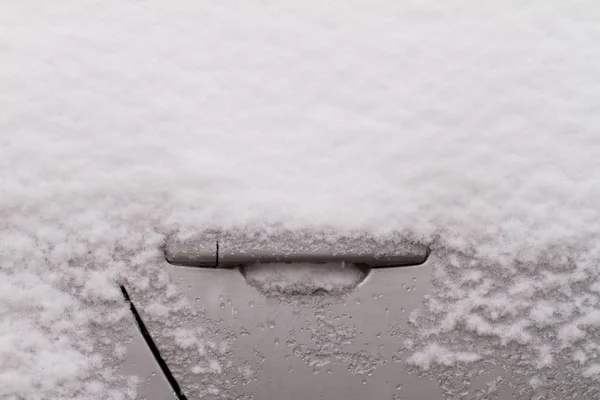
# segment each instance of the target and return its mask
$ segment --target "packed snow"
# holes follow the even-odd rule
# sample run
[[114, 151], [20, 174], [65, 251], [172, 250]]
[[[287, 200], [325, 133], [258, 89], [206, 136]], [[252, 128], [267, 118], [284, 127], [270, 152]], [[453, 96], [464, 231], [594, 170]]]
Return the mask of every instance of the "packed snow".
[[[191, 312], [161, 267], [163, 241], [175, 232], [187, 235], [208, 229], [268, 231], [271, 227], [400, 235], [430, 246], [435, 256], [435, 288], [413, 319], [412, 365], [440, 381], [445, 392], [459, 393], [447, 368], [479, 368], [487, 359], [501, 363], [519, 350], [514, 372], [529, 390], [561, 386], [590, 388], [586, 398], [596, 398], [600, 359], [600, 271], [600, 176], [597, 168], [600, 157], [600, 40], [599, 9], [594, 2], [495, 1], [405, 2], [228, 2], [93, 1], [20, 2], [0, 0], [0, 366], [0, 399], [134, 399], [137, 382], [117, 372], [125, 354], [119, 338], [132, 318], [118, 291], [121, 283], [140, 296], [150, 290], [160, 292], [141, 307], [150, 323], [168, 327], [178, 314]], [[205, 368], [216, 374], [225, 363], [207, 361]], [[561, 356], [568, 380], [555, 377]], [[228, 352], [211, 341], [215, 360]], [[175, 326], [166, 334], [186, 338]], [[219, 377], [209, 389], [218, 392]]]
[[266, 295], [271, 296], [283, 295], [287, 296], [329, 294], [337, 295], [349, 292], [357, 287], [366, 277], [367, 272], [351, 264], [347, 265], [340, 263], [315, 264], [307, 263], [296, 263], [292, 264], [278, 263], [270, 264], [253, 264], [243, 269], [247, 282]]

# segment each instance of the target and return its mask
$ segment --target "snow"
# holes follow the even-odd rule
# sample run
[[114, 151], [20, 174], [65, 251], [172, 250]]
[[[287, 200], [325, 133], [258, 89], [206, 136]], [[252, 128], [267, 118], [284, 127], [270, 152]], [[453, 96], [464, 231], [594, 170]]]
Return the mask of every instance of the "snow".
[[244, 268], [244, 274], [248, 283], [267, 296], [302, 296], [320, 293], [334, 295], [346, 293], [356, 288], [365, 278], [367, 273], [351, 264], [331, 263], [327, 265], [304, 263], [287, 264], [283, 263], [272, 263], [270, 264], [253, 264]]
[[395, 231], [431, 246], [437, 256], [435, 290], [426, 301], [423, 322], [415, 318], [414, 363], [424, 369], [473, 362], [517, 343], [535, 366], [550, 365], [547, 344], [575, 362], [573, 385], [598, 374], [598, 281], [600, 198], [597, 169], [600, 153], [598, 99], [600, 80], [598, 8], [594, 4], [500, 1], [483, 3], [466, 0], [446, 2], [281, 2], [251, 1], [243, 3], [102, 1], [0, 2], [0, 214], [0, 398], [134, 398], [135, 382], [114, 372], [123, 355], [118, 342], [103, 341], [132, 321], [118, 294], [119, 283], [139, 294], [151, 286], [165, 294], [143, 310], [152, 323], [186, 309], [160, 265], [162, 243], [173, 232], [188, 234], [213, 228], [267, 231], [276, 223], [288, 228], [387, 234]]
[[434, 342], [428, 345], [422, 350], [413, 354], [409, 357], [408, 362], [417, 365], [425, 370], [430, 370], [431, 365], [435, 363], [447, 366], [452, 365], [457, 362], [467, 363], [476, 361], [481, 357], [474, 352], [454, 352], [443, 346]]

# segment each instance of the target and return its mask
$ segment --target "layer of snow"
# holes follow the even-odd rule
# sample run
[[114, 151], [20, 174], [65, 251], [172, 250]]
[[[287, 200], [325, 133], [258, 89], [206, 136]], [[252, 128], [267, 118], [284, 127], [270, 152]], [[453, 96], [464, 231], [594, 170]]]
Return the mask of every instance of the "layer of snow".
[[[416, 362], [424, 368], [474, 360], [470, 351], [487, 358], [491, 346], [522, 346], [535, 368], [552, 364], [548, 343], [583, 366], [572, 377], [597, 375], [600, 345], [592, 333], [598, 330], [600, 236], [599, 115], [600, 71], [598, 8], [592, 3], [494, 1], [408, 2], [219, 2], [101, 1], [16, 2], [0, 1], [0, 397], [10, 399], [55, 398], [131, 398], [134, 382], [120, 378], [113, 368], [124, 355], [107, 333], [131, 323], [126, 305], [119, 299], [118, 284], [125, 283], [137, 294], [151, 287], [164, 293], [144, 310], [152, 322], [186, 309], [160, 267], [162, 245], [168, 234], [214, 228], [268, 229], [274, 223], [287, 227], [387, 233], [394, 230], [431, 245], [440, 258], [436, 266], [436, 290], [426, 302], [424, 320], [415, 319]], [[436, 339], [444, 339], [445, 348], [431, 348]]]
[[287, 295], [285, 296], [324, 294], [343, 294], [355, 289], [366, 276], [367, 272], [351, 264], [333, 263], [320, 264], [302, 263], [287, 264], [283, 263], [272, 263], [268, 264], [252, 264], [244, 268], [243, 272], [248, 283], [266, 295], [271, 296]]
[[434, 342], [427, 345], [423, 350], [416, 352], [407, 359], [408, 363], [416, 365], [425, 370], [429, 370], [432, 364], [438, 364], [446, 366], [451, 366], [458, 362], [465, 363], [470, 363], [478, 360], [481, 358], [478, 354], [471, 352], [462, 352], [450, 351], [447, 347], [439, 345], [440, 344]]

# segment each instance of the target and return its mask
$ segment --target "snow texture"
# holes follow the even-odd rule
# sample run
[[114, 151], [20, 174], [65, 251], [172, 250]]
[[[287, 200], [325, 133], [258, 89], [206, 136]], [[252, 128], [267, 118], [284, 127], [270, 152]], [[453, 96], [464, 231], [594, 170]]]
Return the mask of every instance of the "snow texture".
[[365, 278], [368, 272], [361, 269], [351, 264], [347, 265], [340, 263], [328, 263], [324, 265], [319, 264], [303, 263], [286, 264], [280, 263], [273, 263], [269, 264], [253, 264], [244, 268], [243, 272], [248, 283], [267, 296], [299, 296], [321, 294], [338, 295], [354, 290]]
[[426, 346], [421, 352], [413, 354], [408, 360], [408, 362], [417, 365], [425, 370], [429, 370], [432, 364], [436, 363], [441, 365], [450, 366], [458, 362], [467, 362], [467, 363], [476, 361], [480, 358], [477, 354], [470, 352], [451, 352], [446, 348], [434, 342]]
[[[588, 388], [585, 398], [598, 398], [600, 308], [600, 175], [600, 112], [600, 9], [595, 2], [433, 1], [228, 2], [88, 1], [21, 2], [2, 0], [0, 4], [0, 377], [0, 399], [134, 398], [136, 381], [120, 376], [115, 369], [124, 356], [121, 342], [115, 338], [132, 322], [117, 286], [124, 283], [138, 296], [151, 288], [162, 293], [142, 308], [151, 325], [167, 326], [176, 313], [190, 312], [161, 267], [164, 238], [178, 231], [185, 235], [213, 228], [267, 231], [277, 224], [286, 228], [389, 234], [396, 232], [430, 246], [437, 257], [433, 292], [413, 320], [415, 351], [412, 360], [441, 382], [446, 394], [460, 392], [448, 378], [448, 366], [482, 368], [484, 360], [507, 360], [516, 352], [521, 356], [514, 371], [531, 389], [562, 388], [561, 398], [569, 398], [571, 387]], [[212, 341], [206, 349], [218, 359], [228, 352]], [[204, 369], [216, 374], [225, 364], [207, 359]], [[566, 380], [554, 374], [559, 356], [565, 362]], [[201, 332], [196, 339], [180, 339], [202, 348]], [[217, 376], [208, 390], [217, 393], [220, 382]]]

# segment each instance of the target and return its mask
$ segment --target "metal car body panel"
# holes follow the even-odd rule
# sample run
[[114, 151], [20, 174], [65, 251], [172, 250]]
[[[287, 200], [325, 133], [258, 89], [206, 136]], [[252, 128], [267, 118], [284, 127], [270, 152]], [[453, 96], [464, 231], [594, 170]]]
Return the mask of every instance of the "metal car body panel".
[[[217, 326], [217, 332], [228, 332], [232, 345], [231, 362], [238, 365], [247, 364], [256, 372], [251, 380], [239, 379], [233, 374], [227, 378], [234, 383], [233, 394], [240, 399], [347, 399], [351, 400], [378, 399], [442, 399], [442, 391], [437, 381], [420, 376], [405, 363], [410, 354], [406, 341], [411, 329], [411, 311], [419, 309], [425, 296], [432, 290], [431, 277], [435, 254], [422, 265], [393, 268], [372, 269], [363, 281], [348, 293], [333, 295], [322, 294], [285, 297], [268, 295], [251, 286], [238, 268], [198, 268], [173, 265], [163, 262], [173, 284]], [[144, 379], [139, 396], [148, 399], [163, 399], [173, 395], [168, 383], [149, 359], [150, 353], [140, 339], [132, 344], [124, 371], [137, 374]], [[166, 357], [165, 362], [178, 371], [174, 375], [187, 399], [213, 399], [224, 398], [222, 394], [199, 394], [185, 383], [195, 380], [190, 368], [197, 361], [194, 353], [178, 350]], [[510, 376], [510, 370], [497, 369], [478, 377], [469, 377], [473, 391], [479, 389], [499, 375]], [[498, 399], [505, 400], [513, 398], [509, 387], [500, 389]], [[181, 328], [197, 329], [202, 322], [187, 322]], [[160, 331], [153, 331], [159, 344], [172, 339], [161, 337]], [[132, 300], [138, 304], [144, 300], [134, 296]], [[458, 369], [456, 379], [462, 379]]]

